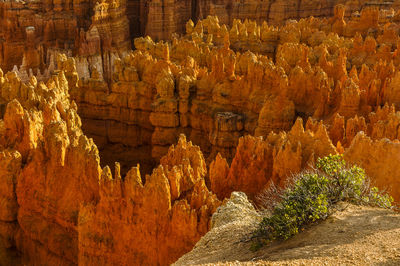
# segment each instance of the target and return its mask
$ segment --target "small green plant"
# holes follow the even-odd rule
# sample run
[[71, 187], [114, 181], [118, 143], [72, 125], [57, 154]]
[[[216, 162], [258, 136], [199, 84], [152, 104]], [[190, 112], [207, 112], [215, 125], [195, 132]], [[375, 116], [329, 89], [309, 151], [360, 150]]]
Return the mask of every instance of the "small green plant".
[[311, 171], [303, 172], [294, 177], [293, 181], [287, 185], [285, 189], [280, 191], [273, 186], [263, 194], [264, 203], [264, 207], [270, 211], [270, 215], [264, 217], [255, 234], [258, 241], [254, 243], [252, 250], [258, 249], [261, 245], [277, 239], [285, 240], [293, 236], [308, 226], [325, 219], [331, 215], [335, 209], [335, 204], [341, 201], [346, 201], [355, 204], [365, 204], [387, 208], [391, 208], [394, 199], [387, 194], [381, 193], [376, 187], [370, 188], [368, 179], [363, 168], [356, 166], [348, 166], [341, 155], [330, 155], [323, 158], [319, 158], [316, 163], [316, 168]]

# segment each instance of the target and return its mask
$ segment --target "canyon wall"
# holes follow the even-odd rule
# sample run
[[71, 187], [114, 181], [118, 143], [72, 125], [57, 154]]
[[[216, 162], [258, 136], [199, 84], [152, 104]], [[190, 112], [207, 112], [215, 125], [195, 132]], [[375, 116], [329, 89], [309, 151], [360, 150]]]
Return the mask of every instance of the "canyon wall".
[[[124, 53], [130, 49], [133, 38], [148, 35], [156, 40], [162, 39], [167, 40], [172, 38], [174, 34], [185, 34], [185, 23], [189, 20], [197, 21], [205, 18], [209, 15], [218, 16], [222, 24], [233, 25], [235, 19], [249, 19], [261, 24], [264, 21], [275, 26], [284, 24], [286, 20], [305, 18], [310, 16], [319, 17], [329, 17], [335, 13], [334, 6], [338, 4], [344, 4], [346, 17], [358, 16], [361, 9], [370, 3], [366, 1], [354, 1], [332, 0], [317, 1], [311, 0], [275, 0], [261, 1], [195, 0], [191, 1], [175, 0], [107, 0], [101, 1], [84, 0], [80, 1], [0, 1], [0, 67], [7, 72], [16, 66], [29, 75], [30, 68], [39, 78], [50, 65], [51, 55], [55, 52], [61, 52], [73, 56], [94, 56], [107, 57], [108, 52]], [[396, 1], [391, 4], [387, 2], [374, 5], [386, 8], [388, 13], [392, 12], [390, 8], [396, 8], [400, 6]], [[111, 73], [107, 64], [103, 66], [106, 70], [105, 75]], [[362, 25], [370, 25], [370, 21], [366, 20]]]
[[[343, 4], [346, 10], [345, 15], [349, 17], [355, 12], [360, 12], [363, 7], [367, 6], [371, 2], [365, 0], [359, 1], [325, 0], [272, 0], [260, 1], [250, 0], [240, 1], [218, 0], [196, 0], [192, 1], [174, 0], [157, 0], [141, 1], [135, 0], [136, 6], [140, 2], [140, 21], [141, 30], [136, 36], [145, 34], [157, 40], [164, 39], [170, 39], [175, 33], [184, 34], [184, 24], [190, 19], [196, 22], [200, 19], [204, 19], [209, 15], [218, 17], [223, 24], [232, 25], [234, 19], [246, 20], [245, 19], [253, 20], [259, 23], [265, 21], [270, 24], [275, 26], [282, 25], [286, 20], [306, 18], [311, 16], [318, 17], [331, 17], [334, 13], [334, 6], [338, 4]], [[383, 8], [390, 8], [392, 5], [388, 2], [385, 3], [377, 1], [376, 5]], [[127, 12], [134, 13], [129, 8]], [[131, 17], [136, 17], [132, 13]]]
[[125, 1], [103, 1], [101, 3], [90, 1], [0, 1], [0, 67], [7, 72], [16, 66], [26, 76], [32, 72], [40, 78], [44, 70], [50, 68], [51, 56], [56, 52], [61, 52], [70, 55], [77, 55], [86, 56], [101, 55], [105, 52], [112, 51], [122, 52], [130, 49], [129, 23], [126, 14], [126, 6]]
[[[363, 10], [361, 17], [345, 22], [343, 7], [337, 6], [334, 17], [329, 20], [311, 18], [305, 19], [276, 28], [264, 23], [260, 25], [253, 21], [234, 21], [231, 28], [221, 24], [216, 17], [210, 17], [195, 24], [189, 21], [186, 25], [187, 34], [181, 38], [175, 38], [170, 42], [155, 42], [149, 37], [135, 39], [136, 50], [121, 57], [114, 55], [112, 80], [108, 87], [102, 74], [94, 71], [90, 61], [81, 57], [73, 58], [61, 57], [56, 64], [68, 74], [76, 70], [80, 83], [70, 82], [70, 95], [78, 105], [85, 132], [94, 138], [107, 164], [113, 164], [113, 160], [120, 160], [124, 174], [131, 165], [141, 162], [143, 173], [149, 173], [156, 163], [177, 140], [181, 132], [200, 147], [209, 163], [219, 153], [231, 163], [235, 155], [239, 138], [247, 134], [266, 137], [273, 131], [290, 130], [298, 116], [311, 125], [314, 120], [323, 120], [333, 144], [348, 147], [357, 132], [363, 130], [376, 139], [384, 137], [397, 138], [395, 109], [383, 104], [398, 104], [396, 89], [396, 70], [399, 64], [397, 57], [397, 23], [383, 25], [387, 18], [372, 8]], [[352, 37], [342, 37], [330, 31], [338, 30], [338, 24], [343, 35], [353, 34]], [[377, 21], [375, 26], [364, 26], [363, 20]], [[390, 129], [382, 128], [386, 120], [393, 121]], [[371, 29], [376, 29], [376, 36], [367, 35]], [[359, 32], [354, 32], [353, 27], [358, 27]]]
[[[399, 13], [381, 11], [375, 7], [364, 8], [359, 15], [346, 19], [346, 6], [335, 6], [332, 18], [309, 18], [289, 22], [279, 27], [253, 20], [233, 20], [229, 25], [221, 23], [229, 18], [209, 16], [194, 23], [190, 20], [184, 25], [185, 35], [172, 37], [170, 41], [154, 41], [149, 36], [134, 39], [135, 51], [129, 50], [128, 20], [124, 13], [125, 3], [103, 2], [93, 6], [94, 13], [90, 21], [70, 19], [85, 28], [77, 36], [71, 49], [52, 50], [47, 45], [46, 63], [31, 72], [21, 65], [6, 73], [0, 72], [0, 237], [3, 246], [16, 249], [33, 264], [63, 265], [110, 264], [170, 264], [190, 249], [208, 229], [212, 213], [232, 191], [245, 191], [254, 202], [262, 190], [273, 184], [282, 187], [296, 173], [313, 165], [317, 157], [340, 153], [350, 162], [363, 166], [373, 183], [382, 188], [389, 187], [396, 200], [400, 199], [396, 170], [400, 135], [399, 46]], [[54, 2], [54, 17], [67, 8]], [[24, 42], [24, 37], [15, 35], [15, 43]], [[40, 45], [23, 51], [41, 51]], [[220, 10], [214, 2], [213, 10]], [[193, 12], [204, 12], [196, 7]], [[24, 7], [11, 10], [29, 10]], [[168, 29], [175, 30], [172, 22]]]
[[210, 217], [220, 203], [205, 185], [206, 165], [200, 149], [182, 136], [176, 146], [170, 148], [168, 154], [161, 159], [161, 163], [151, 175], [140, 176], [139, 166], [133, 168], [124, 176], [120, 175], [120, 166], [116, 163], [112, 173], [108, 166], [101, 168], [98, 150], [92, 139], [88, 139], [81, 130], [81, 121], [75, 103], [70, 101], [68, 83], [63, 71], [53, 75], [45, 84], [32, 77], [28, 83], [23, 83], [14, 71], [0, 76], [1, 97], [8, 103], [4, 115], [0, 122], [0, 165], [1, 191], [0, 236], [1, 246], [14, 247], [26, 257], [29, 264], [43, 265], [108, 264], [160, 264], [167, 265], [189, 250], [208, 229]]

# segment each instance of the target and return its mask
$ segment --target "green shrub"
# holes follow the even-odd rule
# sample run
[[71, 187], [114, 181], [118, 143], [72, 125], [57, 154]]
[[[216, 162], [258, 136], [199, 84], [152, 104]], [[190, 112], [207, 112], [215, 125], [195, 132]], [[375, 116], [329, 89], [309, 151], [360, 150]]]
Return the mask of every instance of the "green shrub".
[[355, 204], [365, 204], [387, 208], [392, 206], [393, 199], [389, 195], [381, 193], [376, 187], [370, 188], [368, 180], [363, 169], [357, 166], [348, 166], [341, 155], [330, 155], [326, 157], [318, 159], [316, 164], [316, 168], [311, 171], [303, 172], [294, 177], [293, 181], [283, 190], [279, 192], [273, 185], [264, 195], [264, 207], [270, 210], [270, 214], [262, 220], [256, 234], [258, 241], [253, 248], [257, 248], [261, 246], [260, 242], [266, 243], [276, 239], [284, 240], [291, 237], [308, 226], [317, 222], [325, 219], [334, 212], [336, 203], [340, 201], [346, 201]]

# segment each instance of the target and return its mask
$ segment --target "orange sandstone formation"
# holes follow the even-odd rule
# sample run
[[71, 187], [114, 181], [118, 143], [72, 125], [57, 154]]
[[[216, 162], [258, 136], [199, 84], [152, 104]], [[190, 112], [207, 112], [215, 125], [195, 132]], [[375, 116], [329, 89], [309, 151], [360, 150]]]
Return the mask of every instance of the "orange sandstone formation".
[[400, 144], [398, 140], [392, 142], [388, 139], [372, 140], [362, 132], [357, 134], [349, 148], [345, 151], [344, 158], [351, 163], [357, 164], [364, 168], [369, 176], [373, 177], [373, 184], [383, 189], [387, 189], [388, 193], [392, 195], [397, 202], [400, 198], [399, 179], [399, 173], [398, 168], [400, 157]]
[[[9, 205], [9, 211], [14, 213], [14, 219], [16, 226], [14, 234], [8, 237], [24, 255], [28, 257], [32, 263], [66, 264], [77, 263], [78, 243], [77, 220], [81, 203], [98, 200], [98, 176], [100, 175], [99, 160], [97, 149], [93, 142], [84, 136], [80, 128], [80, 119], [76, 112], [76, 105], [68, 100], [68, 84], [63, 72], [51, 78], [46, 84], [37, 82], [33, 76], [28, 84], [23, 83], [14, 72], [8, 72], [1, 87], [2, 97], [8, 102], [4, 117], [0, 145], [2, 150], [14, 155], [14, 167], [13, 172], [9, 173], [9, 179], [13, 180], [14, 184], [13, 194], [17, 204]], [[20, 164], [16, 161], [19, 155]]]
[[[130, 165], [140, 162], [145, 163], [145, 172], [149, 173], [156, 163], [167, 151], [169, 146], [177, 141], [179, 134], [184, 133], [203, 150], [210, 163], [219, 151], [229, 162], [233, 159], [239, 137], [247, 134], [267, 136], [271, 131], [289, 130], [293, 124], [297, 115], [326, 121], [327, 129], [334, 145], [340, 142], [347, 147], [357, 132], [367, 128], [369, 112], [378, 109], [386, 103], [396, 104], [395, 70], [398, 64], [394, 59], [397, 51], [389, 52], [390, 57], [377, 56], [369, 58], [365, 56], [364, 48], [379, 53], [377, 46], [368, 44], [377, 41], [372, 37], [364, 38], [356, 33], [354, 38], [342, 37], [332, 33], [326, 33], [326, 20], [310, 19], [292, 22], [281, 28], [270, 27], [265, 23], [260, 26], [254, 22], [235, 20], [231, 28], [220, 24], [218, 18], [208, 17], [195, 25], [190, 21], [186, 26], [187, 34], [168, 43], [162, 42], [156, 43], [149, 37], [135, 39], [137, 50], [119, 58], [115, 57], [111, 82], [107, 88], [102, 70], [79, 58], [60, 60], [56, 65], [71, 76], [80, 78], [78, 84], [70, 88], [71, 95], [79, 107], [79, 112], [83, 119], [85, 132], [94, 138], [109, 165], [115, 159], [121, 160], [123, 172], [128, 171]], [[339, 122], [334, 119], [337, 115], [345, 118], [346, 129], [335, 128]], [[113, 158], [114, 151], [120, 151], [132, 159]], [[275, 61], [264, 55], [272, 55], [276, 49]], [[136, 153], [128, 152], [135, 147]], [[379, 64], [372, 64], [378, 59]], [[246, 49], [251, 51], [239, 52]]]
[[[359, 13], [362, 8], [371, 4], [369, 1], [340, 1], [336, 0], [316, 1], [309, 0], [233, 1], [224, 0], [212, 1], [182, 1], [130, 0], [126, 1], [116, 0], [92, 1], [83, 0], [71, 2], [67, 1], [30, 1], [0, 1], [0, 67], [8, 71], [17, 66], [21, 72], [29, 74], [30, 69], [39, 76], [46, 73], [40, 72], [51, 65], [51, 55], [61, 51], [72, 56], [94, 56], [105, 63], [101, 64], [108, 76], [111, 72], [110, 66], [113, 62], [112, 55], [116, 53], [120, 54], [129, 50], [130, 38], [148, 35], [157, 40], [170, 39], [177, 33], [181, 34], [185, 32], [185, 24], [188, 20], [197, 21], [206, 18], [210, 15], [219, 17], [221, 23], [232, 26], [234, 30], [242, 31], [235, 21], [248, 19], [260, 24], [264, 21], [274, 26], [282, 25], [288, 20], [315, 17], [333, 17], [326, 26], [334, 32], [350, 37], [357, 32], [367, 34], [369, 29], [378, 30], [378, 23], [389, 22], [388, 16], [396, 20], [395, 10], [400, 6], [396, 3], [377, 1], [374, 6], [370, 6]], [[388, 26], [381, 38], [395, 45], [396, 29]], [[276, 32], [262, 33], [262, 41], [276, 41]], [[254, 39], [259, 29], [255, 27], [246, 33], [241, 32], [241, 36], [246, 35]], [[274, 53], [273, 47], [269, 46], [262, 49]], [[343, 18], [354, 18], [347, 24]], [[386, 11], [379, 11], [376, 7], [385, 7]], [[254, 50], [261, 49], [253, 45]], [[271, 26], [264, 25], [264, 29]]]
[[97, 67], [101, 66], [101, 69], [107, 79], [111, 72], [112, 54], [125, 52], [130, 49], [129, 30], [129, 24], [126, 14], [126, 2], [118, 0], [114, 1], [107, 0], [99, 2], [91, 1], [77, 1], [73, 2], [63, 1], [0, 1], [0, 68], [7, 71], [12, 70], [18, 70], [22, 79], [26, 81], [34, 74], [40, 80], [48, 79], [51, 71], [54, 70], [53, 59], [56, 53], [61, 52], [69, 55], [84, 56], [93, 64], [97, 62]]
[[[239, 3], [184, 1], [104, 1], [100, 3], [28, 2], [0, 2], [0, 65], [9, 72], [0, 71], [0, 237], [4, 247], [14, 247], [34, 264], [64, 265], [85, 264], [169, 264], [189, 250], [208, 229], [210, 217], [222, 200], [233, 191], [245, 191], [253, 201], [261, 191], [272, 183], [281, 186], [294, 174], [312, 165], [317, 157], [341, 152], [349, 162], [361, 164], [380, 188], [390, 187], [396, 201], [400, 199], [396, 170], [400, 132], [399, 51], [398, 47], [399, 17], [391, 10], [368, 6], [359, 13], [354, 13], [361, 3], [348, 2], [333, 9], [334, 1], [320, 2], [314, 13], [309, 13], [316, 1], [279, 1]], [[170, 37], [169, 41], [156, 42], [148, 36], [134, 39], [135, 51], [129, 49], [128, 23], [136, 25], [135, 32], [147, 32], [156, 39]], [[308, 17], [298, 21], [290, 20], [279, 26], [282, 19]], [[170, 35], [185, 31], [185, 35]], [[334, 13], [331, 19], [323, 17]]]
[[322, 157], [331, 154], [336, 154], [336, 149], [332, 144], [325, 127], [321, 122], [315, 129], [304, 130], [302, 119], [298, 119], [292, 128], [288, 133], [282, 132], [280, 134], [270, 133], [264, 141], [261, 137], [256, 138], [251, 136], [246, 136], [240, 139], [235, 156], [230, 167], [219, 154], [215, 161], [210, 164], [210, 172], [211, 190], [217, 194], [220, 199], [229, 197], [230, 193], [234, 191], [243, 191], [254, 200], [256, 195], [273, 183], [278, 186], [283, 186], [290, 177], [303, 169], [312, 165], [315, 158]]
[[[208, 229], [210, 216], [220, 203], [205, 185], [206, 165], [199, 148], [181, 136], [177, 147], [171, 147], [168, 154], [161, 159], [161, 164], [151, 175], [142, 178], [137, 167], [132, 168], [125, 177], [121, 177], [118, 163], [113, 175], [108, 167], [100, 168], [100, 159], [96, 145], [82, 133], [80, 119], [76, 111], [76, 104], [69, 101], [68, 82], [62, 70], [45, 84], [37, 82], [33, 76], [28, 84], [22, 82], [15, 72], [9, 72], [2, 79], [1, 87], [2, 97], [7, 103], [5, 114], [0, 123], [0, 162], [1, 194], [0, 232], [1, 240], [6, 247], [15, 246], [32, 264], [63, 265], [97, 263], [132, 264], [169, 264], [189, 250]], [[162, 250], [156, 251], [162, 245]]]
[[204, 179], [206, 172], [206, 166], [199, 148], [186, 140], [182, 135], [177, 145], [170, 148], [168, 154], [161, 159], [161, 164], [149, 175], [142, 179], [138, 167], [133, 167], [122, 180], [120, 173], [119, 165], [117, 163], [113, 174], [108, 166], [103, 169], [100, 179], [100, 201], [95, 205], [90, 203], [79, 211], [78, 229], [79, 235], [79, 263], [84, 265], [93, 264], [104, 264], [121, 265], [138, 264], [154, 265], [161, 264], [166, 265], [172, 263], [184, 253], [190, 251], [192, 247], [209, 228], [209, 218], [219, 204], [215, 196], [208, 191]]

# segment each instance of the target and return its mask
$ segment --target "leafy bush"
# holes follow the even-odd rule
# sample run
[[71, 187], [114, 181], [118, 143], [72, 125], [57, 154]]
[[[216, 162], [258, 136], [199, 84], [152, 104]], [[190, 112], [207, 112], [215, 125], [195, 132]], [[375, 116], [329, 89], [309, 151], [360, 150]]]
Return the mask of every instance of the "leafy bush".
[[260, 246], [260, 241], [266, 243], [276, 239], [284, 240], [291, 237], [308, 226], [329, 217], [335, 211], [335, 204], [341, 201], [346, 201], [355, 204], [365, 204], [387, 208], [391, 208], [393, 200], [389, 195], [381, 193], [376, 187], [370, 188], [368, 180], [363, 169], [357, 166], [348, 166], [341, 155], [330, 155], [326, 157], [318, 159], [316, 165], [316, 169], [298, 174], [293, 180], [283, 191], [279, 191], [273, 186], [265, 192], [263, 197], [266, 209], [270, 209], [270, 215], [263, 219], [256, 233], [259, 240], [255, 247]]

